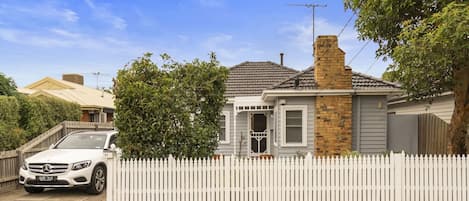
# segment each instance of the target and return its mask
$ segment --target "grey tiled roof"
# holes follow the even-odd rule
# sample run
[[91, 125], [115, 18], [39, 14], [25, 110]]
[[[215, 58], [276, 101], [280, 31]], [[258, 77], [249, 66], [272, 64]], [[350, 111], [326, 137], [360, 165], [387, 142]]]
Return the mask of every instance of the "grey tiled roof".
[[264, 62], [244, 62], [230, 68], [229, 71], [228, 79], [226, 83], [226, 90], [225, 95], [226, 97], [245, 96], [257, 96], [261, 95], [263, 90], [271, 87], [275, 84], [280, 82], [288, 78], [292, 75], [298, 73], [298, 71], [275, 63], [273, 62], [268, 61]]
[[[276, 84], [268, 89], [274, 89], [278, 90], [285, 89], [315, 89], [317, 85], [316, 84], [314, 76], [314, 67], [311, 67], [286, 79]], [[352, 72], [352, 85], [353, 89], [386, 89], [399, 88], [399, 85], [394, 83], [388, 82], [371, 76], [356, 72]], [[296, 88], [295, 86], [295, 82], [299, 82]], [[346, 66], [345, 68], [351, 68]]]

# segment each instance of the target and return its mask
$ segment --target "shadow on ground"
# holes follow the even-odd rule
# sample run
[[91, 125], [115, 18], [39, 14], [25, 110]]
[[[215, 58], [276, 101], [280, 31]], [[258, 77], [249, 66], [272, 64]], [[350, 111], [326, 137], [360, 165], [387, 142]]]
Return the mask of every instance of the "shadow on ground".
[[36, 194], [30, 194], [26, 192], [23, 188], [18, 188], [8, 192], [0, 193], [0, 201], [105, 201], [105, 193], [98, 195], [90, 195], [86, 193], [84, 189], [46, 189], [44, 192]]

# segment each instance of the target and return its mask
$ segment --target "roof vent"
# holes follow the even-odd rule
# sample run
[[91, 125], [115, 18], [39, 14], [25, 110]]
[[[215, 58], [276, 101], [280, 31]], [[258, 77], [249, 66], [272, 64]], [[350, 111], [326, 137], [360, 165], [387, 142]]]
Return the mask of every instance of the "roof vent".
[[295, 89], [298, 88], [299, 84], [299, 76], [298, 76], [296, 77], [295, 78], [294, 85]]
[[283, 57], [284, 59], [284, 53], [280, 53], [280, 65], [283, 66], [284, 66]]

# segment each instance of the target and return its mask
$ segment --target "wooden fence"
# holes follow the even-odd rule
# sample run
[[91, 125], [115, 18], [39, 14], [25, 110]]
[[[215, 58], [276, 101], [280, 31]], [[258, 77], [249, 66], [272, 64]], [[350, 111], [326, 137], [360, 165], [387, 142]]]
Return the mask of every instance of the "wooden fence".
[[122, 160], [109, 154], [108, 169], [107, 201], [152, 201], [156, 200], [175, 201], [185, 200], [198, 201], [214, 200], [221, 201], [291, 201], [320, 201], [324, 200], [331, 201], [341, 200], [348, 201], [415, 201], [420, 200], [437, 201], [467, 201], [469, 197], [468, 174], [469, 161], [467, 156], [409, 156], [391, 153], [390, 156], [376, 156], [321, 158], [314, 158], [309, 154], [304, 158], [243, 159], [231, 157], [216, 159], [138, 159]]
[[447, 150], [448, 138], [447, 140], [449, 124], [444, 121], [437, 116], [430, 113], [424, 114], [418, 114], [418, 149], [419, 153], [424, 154], [446, 154]]
[[15, 150], [0, 152], [0, 192], [8, 190], [12, 187], [16, 187], [18, 183], [18, 171], [21, 166], [24, 159], [33, 155], [41, 151], [48, 149], [48, 147], [70, 132], [76, 130], [109, 130], [114, 128], [111, 123], [78, 122], [68, 121], [64, 121], [33, 139]]

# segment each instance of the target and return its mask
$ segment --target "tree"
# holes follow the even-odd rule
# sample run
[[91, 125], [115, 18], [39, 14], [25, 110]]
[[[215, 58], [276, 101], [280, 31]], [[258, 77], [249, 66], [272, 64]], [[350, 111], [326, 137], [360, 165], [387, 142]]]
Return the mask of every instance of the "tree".
[[356, 0], [345, 0], [345, 7], [359, 13], [355, 26], [359, 32], [359, 38], [372, 40], [380, 45], [376, 55], [390, 56], [395, 63], [388, 69], [394, 72], [396, 77], [408, 94], [410, 99], [425, 100], [447, 91], [454, 91], [455, 107], [451, 121], [448, 138], [448, 148], [451, 153], [466, 153], [469, 149], [465, 141], [467, 126], [469, 122], [469, 60], [469, 34], [469, 6], [467, 2], [442, 0], [425, 0], [421, 1], [405, 0], [376, 1]]
[[16, 94], [16, 85], [13, 79], [9, 77], [7, 77], [2, 73], [0, 73], [0, 95], [12, 96]]
[[399, 81], [395, 71], [391, 70], [386, 70], [382, 75], [381, 79], [382, 78], [384, 80], [392, 82], [397, 82]]
[[226, 68], [221, 67], [213, 54], [209, 62], [201, 61], [196, 59], [191, 62], [180, 63], [173, 60], [167, 55], [162, 54], [163, 64], [159, 66], [151, 61], [151, 54], [147, 53], [123, 69], [118, 71], [117, 77], [114, 81], [113, 91], [115, 96], [116, 114], [115, 124], [119, 131], [119, 135], [117, 143], [122, 149], [125, 157], [166, 157], [170, 155], [177, 157], [206, 157], [212, 155], [218, 144], [217, 136], [219, 129], [218, 123], [221, 110], [225, 103], [224, 92], [228, 72]]

